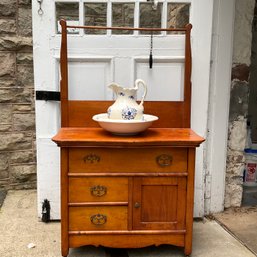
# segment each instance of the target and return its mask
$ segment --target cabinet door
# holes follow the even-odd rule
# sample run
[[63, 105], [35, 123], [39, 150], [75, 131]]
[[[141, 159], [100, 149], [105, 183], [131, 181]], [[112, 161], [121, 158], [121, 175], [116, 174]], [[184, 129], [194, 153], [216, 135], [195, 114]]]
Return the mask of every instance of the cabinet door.
[[150, 177], [152, 178], [134, 178], [133, 191], [133, 229], [162, 230], [180, 230], [185, 228], [186, 193], [186, 178], [182, 177], [160, 177], [156, 178]]

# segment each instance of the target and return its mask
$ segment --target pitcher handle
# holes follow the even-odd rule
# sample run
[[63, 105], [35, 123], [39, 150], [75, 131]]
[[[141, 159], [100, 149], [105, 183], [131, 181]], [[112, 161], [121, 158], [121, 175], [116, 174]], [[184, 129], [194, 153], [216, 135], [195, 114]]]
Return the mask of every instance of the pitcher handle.
[[145, 97], [146, 97], [147, 91], [147, 87], [145, 82], [141, 79], [137, 79], [135, 82], [135, 86], [137, 89], [140, 83], [143, 87], [144, 88], [144, 92], [142, 96], [142, 101], [141, 99], [140, 105], [143, 105]]

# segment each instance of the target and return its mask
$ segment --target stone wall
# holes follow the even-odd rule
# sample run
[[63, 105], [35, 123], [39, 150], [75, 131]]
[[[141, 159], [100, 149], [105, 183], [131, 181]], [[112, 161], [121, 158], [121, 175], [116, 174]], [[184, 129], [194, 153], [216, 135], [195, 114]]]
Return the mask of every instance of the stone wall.
[[244, 166], [244, 149], [246, 144], [247, 132], [248, 99], [249, 95], [249, 70], [251, 59], [252, 31], [252, 23], [255, 4], [255, 0], [236, 0], [236, 7], [234, 31], [234, 36], [232, 76], [229, 121], [228, 142], [227, 165], [225, 199], [225, 208], [232, 207], [237, 207], [241, 205], [243, 187], [242, 189], [243, 178], [242, 180]]
[[31, 0], [1, 0], [0, 3], [0, 94], [0, 191], [8, 189], [35, 188], [36, 184], [36, 165], [35, 142], [35, 120], [34, 103], [33, 80], [32, 36]]

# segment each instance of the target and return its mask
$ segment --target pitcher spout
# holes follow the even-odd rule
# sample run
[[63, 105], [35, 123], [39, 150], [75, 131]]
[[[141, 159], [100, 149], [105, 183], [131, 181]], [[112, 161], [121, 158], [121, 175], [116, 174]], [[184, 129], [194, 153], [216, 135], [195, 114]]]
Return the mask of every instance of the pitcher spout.
[[117, 93], [119, 88], [122, 88], [116, 83], [112, 83], [108, 85], [108, 88], [112, 89], [115, 93]]

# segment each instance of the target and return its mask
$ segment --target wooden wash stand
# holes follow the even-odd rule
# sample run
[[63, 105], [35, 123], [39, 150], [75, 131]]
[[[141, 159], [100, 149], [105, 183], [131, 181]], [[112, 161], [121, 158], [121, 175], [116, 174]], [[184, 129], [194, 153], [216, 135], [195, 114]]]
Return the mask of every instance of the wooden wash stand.
[[[135, 248], [153, 245], [169, 244], [184, 247], [184, 255], [190, 255], [192, 250], [192, 237], [193, 215], [195, 159], [195, 149], [205, 140], [190, 129], [191, 96], [191, 58], [190, 35], [192, 25], [188, 25], [182, 29], [128, 28], [116, 28], [80, 26], [67, 26], [66, 22], [61, 20], [62, 31], [61, 54], [61, 128], [57, 135], [52, 139], [61, 149], [61, 234], [62, 256], [67, 256], [70, 248], [86, 245], [102, 246], [118, 248]], [[185, 33], [184, 101], [149, 101], [144, 104], [145, 112], [159, 117], [152, 127], [137, 136], [126, 137], [113, 135], [98, 127], [97, 123], [91, 120], [93, 115], [105, 112], [112, 101], [72, 101], [68, 99], [68, 68], [67, 45], [67, 28], [120, 29], [132, 30], [181, 31]]]

